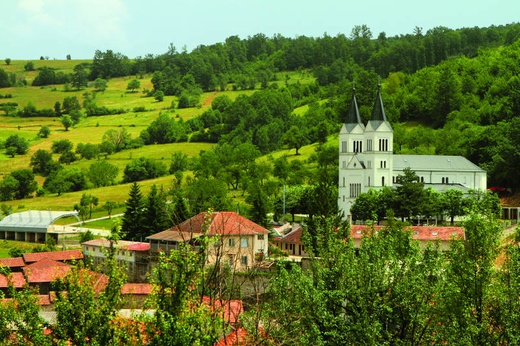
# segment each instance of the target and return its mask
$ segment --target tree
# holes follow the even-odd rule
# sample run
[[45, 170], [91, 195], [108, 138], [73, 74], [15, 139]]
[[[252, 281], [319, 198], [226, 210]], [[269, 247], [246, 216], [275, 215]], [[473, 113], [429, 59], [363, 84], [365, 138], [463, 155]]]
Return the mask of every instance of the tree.
[[222, 211], [231, 209], [231, 203], [227, 196], [227, 190], [226, 183], [220, 180], [213, 178], [198, 178], [193, 180], [186, 186], [185, 195], [188, 198], [189, 208], [193, 214], [195, 214], [206, 211], [211, 208]]
[[99, 148], [97, 145], [90, 143], [78, 143], [76, 147], [76, 153], [80, 155], [83, 159], [89, 160], [94, 158], [98, 156], [99, 154]]
[[87, 174], [90, 180], [95, 187], [109, 186], [114, 184], [120, 170], [115, 166], [104, 160], [98, 161], [91, 164]]
[[166, 202], [166, 196], [162, 188], [158, 189], [154, 183], [151, 188], [149, 193], [146, 199], [145, 208], [146, 211], [144, 216], [145, 218], [144, 227], [138, 237], [142, 242], [146, 236], [163, 231], [171, 227], [172, 225]]
[[124, 239], [131, 240], [138, 240], [139, 236], [143, 229], [144, 225], [144, 209], [143, 196], [141, 192], [139, 184], [135, 182], [130, 186], [129, 197], [125, 202], [126, 208], [122, 220], [122, 231], [124, 235]]
[[379, 221], [381, 212], [381, 204], [379, 196], [379, 192], [373, 189], [371, 189], [365, 193], [361, 193], [356, 199], [353, 204], [350, 210], [352, 215], [352, 221], [358, 220], [365, 221], [369, 220], [372, 221]]
[[177, 151], [172, 154], [172, 161], [170, 165], [169, 170], [170, 174], [173, 174], [177, 172], [181, 172], [185, 171], [188, 167], [188, 158], [187, 154], [184, 153], [179, 151]]
[[88, 182], [86, 177], [83, 171], [79, 170], [78, 168], [66, 169], [60, 168], [62, 169], [53, 170], [47, 177], [43, 185], [45, 189], [52, 193], [57, 193], [59, 197], [63, 192], [76, 191], [80, 191], [86, 189], [88, 186]]
[[496, 328], [491, 322], [491, 315], [495, 307], [493, 299], [494, 289], [493, 279], [496, 274], [495, 260], [500, 252], [500, 242], [502, 230], [496, 219], [489, 215], [478, 214], [471, 211], [468, 217], [464, 222], [465, 238], [453, 241], [447, 254], [449, 261], [446, 273], [447, 279], [441, 302], [445, 320], [441, 321], [442, 331], [439, 335], [439, 340], [450, 343], [477, 345], [488, 345], [497, 343], [496, 338], [500, 328]]
[[35, 152], [31, 158], [30, 165], [34, 174], [40, 174], [44, 176], [48, 175], [53, 168], [55, 168], [55, 163], [52, 158], [52, 154], [46, 150], [40, 149]]
[[65, 129], [65, 131], [68, 131], [71, 126], [73, 126], [74, 123], [70, 115], [62, 115], [60, 118], [60, 122], [61, 122]]
[[67, 165], [77, 160], [77, 156], [71, 150], [67, 150], [63, 152], [62, 152], [61, 156], [60, 154], [59, 162], [63, 164], [67, 164]]
[[53, 153], [58, 154], [68, 151], [71, 151], [73, 148], [73, 144], [71, 140], [65, 139], [61, 139], [63, 140], [57, 140], [53, 141], [51, 148]]
[[3, 61], [5, 61], [6, 65], [10, 65], [11, 61], [11, 59], [9, 58], [7, 58]]
[[159, 90], [154, 93], [154, 97], [157, 102], [162, 102], [164, 99], [164, 92], [161, 90]]
[[465, 214], [463, 197], [464, 193], [459, 190], [449, 189], [442, 194], [441, 200], [442, 208], [446, 214], [450, 219], [450, 224], [453, 225], [454, 223], [454, 218], [457, 216], [462, 216]]
[[[4, 145], [10, 156], [14, 157], [13, 153], [14, 154], [22, 155], [27, 153], [29, 149], [29, 143], [25, 138], [21, 137], [18, 135], [10, 135], [5, 141]], [[8, 149], [11, 148], [13, 149]]]
[[141, 157], [137, 159], [132, 160], [125, 168], [124, 173], [124, 182], [134, 182], [142, 180], [151, 179], [166, 175], [168, 171], [163, 163], [150, 158]]
[[291, 126], [291, 128], [287, 131], [283, 137], [283, 142], [290, 148], [294, 148], [296, 151], [295, 155], [299, 155], [299, 152], [298, 152], [301, 147], [307, 143], [307, 139], [305, 134], [301, 128], [297, 126]]
[[99, 201], [99, 198], [91, 194], [83, 193], [83, 194], [80, 201], [79, 206], [85, 208], [88, 212], [88, 219], [92, 218], [92, 211], [94, 207], [98, 205]]
[[93, 81], [93, 85], [96, 91], [104, 92], [107, 88], [107, 81], [104, 79], [100, 78], [96, 78], [94, 82]]
[[140, 88], [140, 81], [138, 79], [134, 79], [130, 81], [127, 86], [127, 90], [130, 90], [130, 92], [134, 92], [135, 90]]
[[405, 168], [402, 175], [397, 176], [397, 185], [395, 189], [396, 197], [394, 208], [395, 214], [403, 219], [415, 217], [423, 214], [423, 208], [426, 200], [426, 196], [424, 188], [424, 183], [420, 182], [416, 173], [409, 168]]
[[112, 212], [114, 209], [118, 207], [118, 203], [114, 201], [110, 201], [108, 200], [102, 205], [103, 209], [107, 211], [108, 217], [111, 218]]
[[88, 75], [86, 70], [83, 64], [79, 64], [74, 67], [74, 71], [72, 75], [72, 79], [71, 84], [74, 87], [78, 90], [88, 85]]
[[35, 179], [34, 173], [28, 169], [19, 169], [11, 172], [9, 176], [15, 179], [18, 183], [18, 187], [14, 194], [14, 199], [22, 199], [30, 197], [36, 190], [38, 185]]
[[114, 129], [109, 130], [104, 133], [103, 138], [103, 142], [109, 143], [109, 145], [113, 147], [115, 152], [118, 152], [124, 149], [129, 143], [131, 139], [131, 135], [125, 128], [121, 128], [119, 131]]
[[27, 71], [33, 71], [35, 70], [34, 66], [34, 62], [30, 61], [28, 61], [24, 66], [24, 70]]
[[37, 135], [38, 137], [43, 138], [48, 138], [49, 134], [50, 136], [51, 131], [50, 127], [46, 125], [42, 125]]
[[81, 108], [81, 106], [77, 97], [75, 96], [71, 96], [69, 97], [65, 97], [63, 103], [63, 113], [69, 113], [74, 110], [80, 110]]
[[5, 177], [0, 182], [0, 200], [3, 201], [9, 201], [14, 199], [15, 198], [15, 194], [19, 187], [19, 182], [13, 177], [9, 175]]

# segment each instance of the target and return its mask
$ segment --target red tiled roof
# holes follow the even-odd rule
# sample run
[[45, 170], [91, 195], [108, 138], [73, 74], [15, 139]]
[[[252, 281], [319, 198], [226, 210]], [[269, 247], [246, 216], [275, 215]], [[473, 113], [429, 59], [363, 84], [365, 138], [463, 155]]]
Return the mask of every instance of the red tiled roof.
[[21, 267], [25, 266], [25, 263], [22, 257], [16, 257], [14, 258], [1, 258], [0, 260], [0, 264], [1, 266], [13, 268], [14, 267]]
[[52, 267], [69, 266], [68, 264], [47, 258], [45, 258], [26, 266], [22, 269], [25, 270], [25, 268], [48, 267]]
[[[113, 245], [118, 249], [122, 249], [130, 251], [149, 251], [150, 247], [150, 244], [146, 242], [140, 242], [132, 241], [120, 240]], [[103, 247], [107, 248], [110, 247], [110, 240], [103, 238], [96, 239], [81, 243], [84, 246], [90, 246]]]
[[203, 298], [203, 302], [214, 309], [216, 311], [223, 314], [224, 320], [228, 323], [237, 323], [240, 315], [244, 312], [242, 300], [225, 300], [215, 299], [212, 301], [210, 297], [204, 296]]
[[[17, 288], [21, 288], [25, 285], [26, 281], [24, 277], [23, 273], [17, 272], [13, 273], [11, 273], [10, 281], [16, 289]], [[0, 288], [7, 288], [8, 286], [8, 279], [9, 278], [4, 275], [0, 274]]]
[[125, 283], [121, 288], [121, 293], [123, 294], [144, 295], [148, 295], [152, 293], [153, 288], [152, 284], [146, 283]]
[[263, 227], [244, 217], [234, 212], [214, 212], [210, 214], [203, 212], [189, 219], [178, 225], [171, 228], [170, 230], [175, 231], [179, 230], [183, 232], [203, 233], [204, 229], [203, 225], [208, 222], [208, 235], [214, 235], [218, 234], [223, 235], [247, 235], [266, 234], [270, 232]]
[[49, 252], [43, 252], [31, 253], [23, 254], [23, 258], [26, 263], [30, 263], [38, 261], [45, 258], [51, 259], [57, 261], [61, 261], [74, 260], [83, 259], [83, 252], [79, 249], [74, 250], [68, 250]]
[[239, 346], [243, 346], [247, 345], [247, 339], [248, 335], [247, 331], [243, 328], [239, 328], [231, 332], [223, 338], [213, 345], [216, 346], [227, 346], [232, 345]]
[[300, 227], [298, 227], [282, 237], [273, 238], [273, 240], [285, 243], [301, 243], [301, 238], [303, 229]]
[[[448, 227], [426, 226], [408, 226], [403, 229], [412, 232], [412, 238], [416, 240], [432, 241], [438, 239], [442, 240], [465, 239], [464, 229], [461, 227]], [[363, 235], [367, 230], [369, 226], [361, 225], [352, 225], [350, 232], [352, 238], [359, 239], [363, 237]], [[385, 228], [385, 226], [374, 226], [374, 230], [378, 231]]]
[[33, 267], [29, 266], [23, 268], [24, 273], [27, 278], [29, 283], [42, 283], [51, 282], [61, 278], [65, 277], [71, 269], [69, 265], [65, 265], [61, 265], [47, 266], [40, 266], [38, 265]]

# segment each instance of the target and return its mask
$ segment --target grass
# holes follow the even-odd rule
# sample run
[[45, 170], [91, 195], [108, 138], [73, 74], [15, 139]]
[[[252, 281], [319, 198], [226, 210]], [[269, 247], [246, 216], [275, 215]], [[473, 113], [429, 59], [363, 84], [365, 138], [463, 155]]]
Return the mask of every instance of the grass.
[[7, 258], [12, 257], [9, 255], [9, 251], [14, 248], [18, 248], [22, 250], [24, 253], [28, 253], [32, 252], [33, 249], [38, 246], [41, 246], [41, 244], [18, 241], [8, 240], [3, 240], [1, 241], [0, 242], [0, 258]]
[[[31, 156], [39, 149], [50, 151], [53, 141], [65, 139], [72, 141], [75, 147], [78, 143], [101, 143], [104, 133], [111, 129], [119, 130], [124, 127], [134, 139], [162, 112], [169, 112], [172, 116], [186, 120], [199, 115], [211, 106], [211, 100], [224, 94], [234, 101], [239, 95], [252, 95], [256, 90], [208, 92], [201, 95], [198, 107], [183, 109], [170, 109], [172, 102], [176, 104], [177, 98], [173, 96], [166, 96], [164, 102], [157, 102], [153, 97], [147, 97], [141, 92], [127, 92], [126, 85], [134, 77], [110, 78], [106, 92], [96, 93], [96, 102], [99, 106], [128, 109], [128, 113], [110, 116], [96, 116], [83, 118], [78, 125], [66, 132], [58, 118], [35, 117], [31, 118], [7, 117], [0, 111], [0, 141], [4, 141], [8, 136], [16, 134], [30, 141], [30, 148], [28, 154], [11, 158], [6, 156], [4, 150], [0, 150], [0, 180], [13, 170], [29, 167]], [[31, 198], [23, 200], [4, 202], [13, 207], [13, 211], [33, 209], [71, 210], [74, 204], [79, 202], [82, 194], [86, 192], [100, 197], [100, 206], [107, 200], [123, 203], [128, 196], [129, 184], [112, 186], [85, 191]], [[119, 181], [122, 177], [124, 169], [131, 160], [143, 156], [159, 160], [169, 167], [172, 152], [179, 151], [185, 153], [190, 157], [197, 157], [201, 150], [210, 150], [215, 144], [203, 143], [176, 143], [172, 144], [154, 145], [125, 151], [108, 156], [107, 161], [119, 168]], [[62, 103], [65, 97], [76, 96], [81, 103], [84, 92], [94, 92], [92, 85], [80, 91], [65, 91], [63, 85], [40, 87], [16, 87], [0, 89], [0, 94], [13, 94], [13, 99], [0, 99], [0, 104], [4, 102], [17, 102], [21, 109], [31, 101], [38, 109], [53, 108], [56, 102]], [[86, 60], [33, 60], [36, 69], [46, 65], [69, 74], [77, 64], [92, 61]], [[281, 86], [286, 84], [286, 75], [290, 77], [287, 83], [311, 83], [315, 80], [307, 70], [299, 72], [279, 72], [275, 82]], [[23, 70], [27, 61], [13, 60], [10, 65], [0, 65], [7, 73], [15, 73], [20, 77], [24, 77], [30, 84], [38, 72], [34, 71], [30, 72]], [[287, 154], [289, 160], [307, 160], [314, 151], [316, 144], [300, 148], [300, 155], [294, 156], [295, 149], [281, 150], [272, 154], [274, 158]], [[145, 195], [152, 184], [162, 185], [166, 188], [171, 185], [172, 177], [167, 176], [152, 180], [140, 182], [142, 191]], [[86, 171], [94, 160], [81, 160], [68, 165]], [[49, 138], [43, 139], [36, 137], [42, 125], [50, 126], [51, 132]], [[152, 90], [151, 74], [140, 80], [140, 89]], [[302, 115], [307, 109], [307, 105], [299, 108], [294, 112]], [[144, 107], [146, 112], [133, 113], [134, 107]], [[36, 176], [40, 186], [45, 178]], [[54, 160], [58, 160], [59, 155], [53, 155]]]

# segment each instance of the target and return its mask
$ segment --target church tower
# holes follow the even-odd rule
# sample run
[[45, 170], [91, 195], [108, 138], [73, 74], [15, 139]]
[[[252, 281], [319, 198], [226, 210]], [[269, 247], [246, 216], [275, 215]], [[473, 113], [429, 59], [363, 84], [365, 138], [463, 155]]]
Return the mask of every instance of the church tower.
[[353, 88], [352, 99], [343, 125], [339, 135], [339, 172], [338, 209], [343, 211], [346, 218], [350, 213], [350, 208], [355, 199], [362, 191], [364, 183], [364, 151], [366, 146], [364, 137], [365, 127], [361, 120], [355, 94], [355, 88]]
[[350, 218], [350, 209], [356, 198], [361, 193], [367, 192], [371, 188], [379, 189], [385, 186], [392, 186], [393, 158], [393, 130], [386, 117], [381, 94], [381, 85], [379, 84], [376, 98], [370, 119], [365, 127], [361, 121], [354, 90], [348, 113], [339, 135], [339, 184], [338, 209], [343, 212], [345, 217]]
[[365, 130], [365, 137], [367, 144], [366, 152], [365, 152], [367, 172], [365, 183], [367, 187], [365, 191], [371, 188], [379, 189], [385, 186], [393, 186], [392, 178], [393, 166], [393, 130], [387, 119], [385, 112], [381, 95], [381, 85], [379, 84], [376, 98], [370, 119]]

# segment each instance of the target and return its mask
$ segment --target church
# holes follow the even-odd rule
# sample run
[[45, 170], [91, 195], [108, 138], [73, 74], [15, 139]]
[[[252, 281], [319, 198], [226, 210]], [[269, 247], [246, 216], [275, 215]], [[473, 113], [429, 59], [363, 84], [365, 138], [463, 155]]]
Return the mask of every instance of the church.
[[476, 190], [485, 190], [487, 186], [487, 179], [486, 172], [462, 156], [416, 155], [393, 155], [393, 129], [385, 114], [381, 93], [380, 84], [370, 119], [365, 126], [361, 120], [354, 90], [346, 118], [339, 135], [339, 188], [338, 207], [344, 214], [345, 218], [351, 219], [350, 209], [357, 196], [371, 189], [380, 189], [385, 186], [392, 187], [396, 182], [398, 176], [403, 174], [404, 169], [409, 168], [416, 173], [420, 181], [424, 183], [426, 188], [431, 187], [436, 191], [443, 192], [449, 189], [458, 189], [466, 192], [471, 189]]

